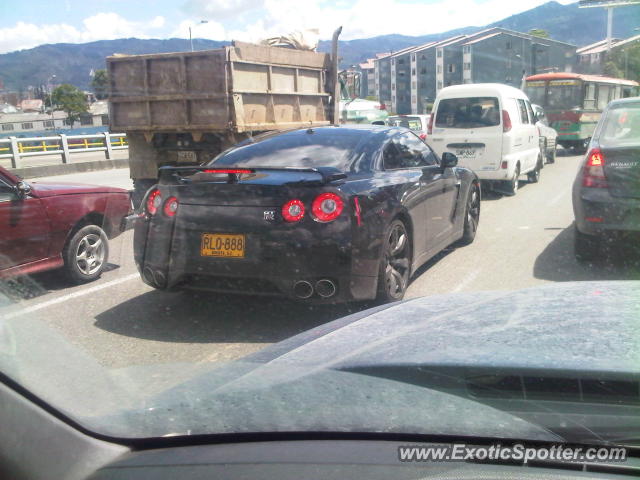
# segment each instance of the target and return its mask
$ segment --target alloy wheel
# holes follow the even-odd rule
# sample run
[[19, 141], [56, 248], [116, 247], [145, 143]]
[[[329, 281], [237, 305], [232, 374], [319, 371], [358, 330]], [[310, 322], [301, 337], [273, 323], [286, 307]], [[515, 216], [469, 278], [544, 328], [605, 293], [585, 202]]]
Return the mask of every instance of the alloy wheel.
[[84, 236], [80, 241], [76, 250], [75, 258], [78, 269], [85, 275], [91, 275], [98, 271], [103, 265], [105, 258], [105, 247], [102, 240], [98, 234], [91, 233]]

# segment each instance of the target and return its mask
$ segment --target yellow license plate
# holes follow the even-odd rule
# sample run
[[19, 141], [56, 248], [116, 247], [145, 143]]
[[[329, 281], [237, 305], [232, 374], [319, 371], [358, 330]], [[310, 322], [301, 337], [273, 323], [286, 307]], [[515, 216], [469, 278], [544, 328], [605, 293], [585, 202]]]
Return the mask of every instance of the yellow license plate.
[[239, 234], [217, 234], [203, 233], [201, 240], [201, 256], [221, 257], [244, 258], [245, 250], [245, 235]]

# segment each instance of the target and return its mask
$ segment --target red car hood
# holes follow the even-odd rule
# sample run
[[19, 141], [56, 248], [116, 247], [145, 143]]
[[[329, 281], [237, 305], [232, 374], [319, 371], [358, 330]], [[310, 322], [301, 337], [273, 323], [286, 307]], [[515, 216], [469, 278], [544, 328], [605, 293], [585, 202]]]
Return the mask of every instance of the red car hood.
[[78, 183], [56, 182], [28, 182], [32, 189], [33, 194], [38, 197], [48, 197], [60, 195], [79, 194], [113, 193], [119, 193], [128, 194], [127, 190], [119, 188], [95, 185], [91, 185]]

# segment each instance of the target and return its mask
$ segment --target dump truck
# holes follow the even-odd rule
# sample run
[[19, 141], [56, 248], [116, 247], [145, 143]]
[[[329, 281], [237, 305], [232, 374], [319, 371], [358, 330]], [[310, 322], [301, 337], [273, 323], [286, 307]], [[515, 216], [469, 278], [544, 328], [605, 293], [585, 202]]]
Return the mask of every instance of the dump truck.
[[260, 133], [275, 130], [321, 126], [339, 123], [338, 39], [341, 27], [333, 34], [332, 53], [326, 53], [237, 42], [215, 50], [139, 55], [114, 55], [106, 58], [109, 82], [110, 131], [126, 132], [129, 144], [130, 175], [134, 182], [134, 203], [139, 202], [147, 189], [157, 182], [159, 168], [163, 166], [197, 165], [208, 161], [229, 147]]

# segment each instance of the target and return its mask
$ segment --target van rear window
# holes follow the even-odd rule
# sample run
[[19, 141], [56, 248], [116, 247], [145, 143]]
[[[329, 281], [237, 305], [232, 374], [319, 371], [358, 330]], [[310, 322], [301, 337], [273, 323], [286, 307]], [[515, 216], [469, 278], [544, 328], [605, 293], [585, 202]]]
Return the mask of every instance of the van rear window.
[[496, 126], [500, 124], [500, 112], [498, 99], [495, 97], [468, 97], [466, 98], [454, 98], [441, 100], [438, 107], [435, 122], [435, 126], [439, 128], [478, 128]]

